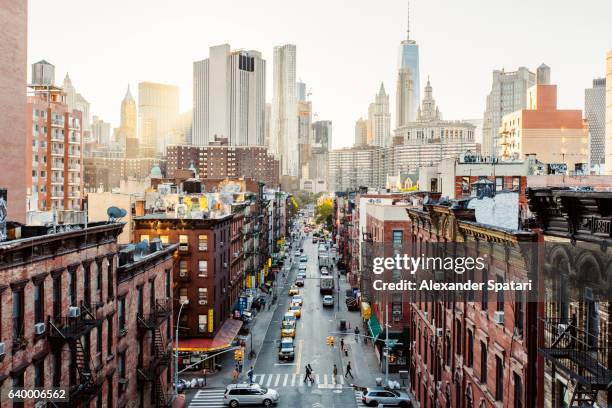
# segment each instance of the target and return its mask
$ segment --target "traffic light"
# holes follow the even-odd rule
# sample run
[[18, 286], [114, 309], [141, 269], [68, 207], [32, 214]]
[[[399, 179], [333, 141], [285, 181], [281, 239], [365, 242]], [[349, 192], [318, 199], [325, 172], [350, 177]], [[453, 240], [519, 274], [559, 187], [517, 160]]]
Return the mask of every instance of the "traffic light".
[[397, 359], [398, 358], [394, 355], [389, 355], [389, 362], [391, 363], [395, 363], [395, 362]]
[[244, 357], [243, 354], [243, 350], [241, 349], [236, 349], [234, 352], [234, 359], [237, 361], [242, 361]]
[[334, 337], [332, 336], [327, 336], [327, 341], [326, 341], [328, 345], [333, 347], [334, 345]]

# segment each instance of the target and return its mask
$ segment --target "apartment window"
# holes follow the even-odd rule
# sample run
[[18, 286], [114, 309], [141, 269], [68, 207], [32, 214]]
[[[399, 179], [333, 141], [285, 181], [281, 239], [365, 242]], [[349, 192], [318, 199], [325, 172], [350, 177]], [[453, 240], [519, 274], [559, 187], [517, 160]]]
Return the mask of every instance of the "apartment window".
[[207, 239], [207, 235], [201, 234], [198, 237], [198, 247], [199, 251], [207, 251], [208, 249]]
[[113, 374], [112, 374], [107, 377], [107, 405], [106, 403], [107, 408], [112, 408], [113, 406], [113, 385], [114, 387], [113, 380]]
[[401, 230], [395, 230], [394, 229], [392, 238], [393, 240], [393, 244], [396, 245], [401, 245], [403, 241], [403, 231]]
[[101, 325], [97, 327], [96, 332], [96, 355], [97, 365], [100, 366], [102, 365], [102, 348], [103, 338], [102, 331], [102, 327]]
[[[119, 355], [118, 353], [118, 358], [117, 369], [120, 382], [126, 379], [125, 355], [125, 354], [126, 353], [120, 353]], [[124, 387], [120, 385], [119, 390], [119, 394], [122, 394], [124, 391]]]
[[179, 276], [183, 277], [188, 276], [189, 271], [188, 270], [188, 261], [184, 260], [181, 260], [179, 263]]
[[472, 330], [467, 330], [468, 337], [467, 348], [466, 353], [467, 351], [467, 364], [468, 368], [473, 366], [474, 339], [473, 332]]
[[142, 285], [141, 285], [137, 287], [137, 313], [141, 316], [145, 315], [144, 314], [144, 310], [143, 301], [144, 303], [143, 296], [143, 289]]
[[461, 355], [462, 353], [462, 340], [463, 342], [462, 333], [462, 329], [461, 324], [459, 320], [457, 320], [456, 323], [456, 334], [455, 338], [456, 342], [455, 346], [456, 348], [456, 354]]
[[100, 261], [96, 263], [96, 284], [97, 298], [99, 302], [103, 302], [103, 294], [102, 296], [103, 288], [103, 270], [102, 261]]
[[73, 306], [77, 306], [77, 288], [76, 275], [76, 271], [72, 270], [70, 270], [68, 275], [69, 281], [69, 305], [75, 307]]
[[113, 258], [109, 258], [108, 260], [107, 277], [107, 282], [108, 288], [107, 290], [108, 294], [108, 298], [111, 299], [114, 297], [114, 291], [113, 270]]
[[198, 265], [198, 276], [201, 277], [208, 277], [207, 267], [208, 265], [208, 261], [204, 260], [199, 260]]
[[44, 376], [45, 378], [44, 369], [44, 359], [42, 359], [42, 360], [34, 364], [34, 386], [37, 387], [43, 387], [44, 385]]
[[91, 302], [91, 271], [90, 264], [85, 264], [83, 270], [84, 268], [84, 301], [87, 306], [89, 306]]
[[14, 341], [20, 342], [24, 335], [24, 288], [19, 288], [14, 291], [12, 296], [13, 306], [13, 337]]
[[159, 237], [161, 242], [166, 245], [169, 244], [169, 236], [167, 235], [160, 235], [160, 237]]
[[150, 241], [150, 236], [147, 234], [145, 234], [140, 236], [140, 240], [141, 242], [144, 241]]
[[44, 283], [40, 282], [39, 284], [34, 285], [34, 317], [35, 323], [40, 323], [44, 322]]
[[522, 297], [522, 291], [515, 291], [515, 328], [518, 334], [521, 335], [523, 334], [524, 325], [523, 320], [524, 322], [524, 305]]
[[520, 177], [513, 177], [512, 180], [512, 190], [515, 191], [520, 191], [520, 181], [521, 181]]
[[123, 336], [126, 332], [126, 300], [124, 296], [123, 298], [119, 299], [118, 312], [118, 324], [119, 336]]
[[202, 287], [198, 288], [198, 300], [200, 305], [207, 305], [208, 297], [207, 288], [203, 288]]
[[[487, 291], [486, 289], [482, 291], [481, 300], [481, 308], [483, 311], [487, 311], [488, 307], [488, 289]], [[488, 280], [488, 273], [486, 268], [482, 269], [482, 278], [481, 282], [487, 282]]]
[[59, 387], [61, 382], [62, 362], [63, 361], [62, 356], [61, 349], [53, 352], [52, 356], [53, 366], [53, 370], [52, 377], [53, 387]]
[[113, 319], [112, 321], [113, 316], [112, 315], [107, 317], [107, 355], [108, 357], [112, 356], [113, 346]]
[[522, 408], [523, 406], [523, 400], [522, 383], [521, 378], [517, 373], [513, 373], [514, 385], [514, 408]]
[[180, 303], [184, 303], [189, 301], [188, 296], [188, 289], [186, 288], [180, 288], [179, 291], [179, 301]]
[[[504, 312], [504, 291], [498, 291], [497, 294], [496, 310], [500, 312]], [[502, 277], [501, 276], [497, 276], [497, 283], [502, 284], [504, 281]]]
[[496, 380], [495, 397], [497, 401], [503, 401], [503, 362], [501, 356], [495, 356], [496, 364]]
[[204, 314], [200, 314], [199, 316], [198, 314], [198, 331], [201, 333], [207, 332], [207, 322], [208, 316]]
[[149, 305], [151, 313], [154, 310], [156, 298], [155, 293], [155, 281], [150, 279], [149, 284]]
[[188, 243], [188, 235], [179, 235], [179, 244], [183, 244], [187, 245]]
[[480, 368], [480, 379], [481, 383], [486, 383], [487, 377], [487, 348], [484, 342], [480, 342], [481, 355]]
[[166, 298], [170, 298], [171, 296], [171, 271], [170, 269], [166, 269], [165, 272], [165, 288]]
[[503, 177], [496, 177], [495, 180], [495, 191], [498, 192], [502, 191], [503, 189]]

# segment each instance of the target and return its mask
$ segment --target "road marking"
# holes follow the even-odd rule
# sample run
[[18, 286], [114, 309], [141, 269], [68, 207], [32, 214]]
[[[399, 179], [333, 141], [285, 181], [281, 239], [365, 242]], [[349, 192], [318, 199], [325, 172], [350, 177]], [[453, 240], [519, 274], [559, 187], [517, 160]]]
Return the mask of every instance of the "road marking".
[[297, 353], [297, 357], [294, 362], [295, 362], [296, 366], [295, 372], [296, 374], [300, 372], [301, 362], [302, 353], [303, 345], [303, 339], [300, 339], [298, 342], [297, 349], [298, 347]]
[[342, 375], [340, 375], [340, 382], [343, 387], [345, 383], [344, 379], [344, 376]]
[[262, 380], [263, 382], [264, 375], [262, 374], [255, 374], [253, 377], [253, 381], [256, 383], [260, 382], [257, 380]]
[[315, 376], [315, 381], [318, 385], [320, 383], [320, 379], [318, 374], [316, 375]]
[[292, 374], [291, 387], [293, 387], [295, 383], [296, 378], [296, 374], [294, 374], [296, 373]]
[[279, 383], [280, 378], [280, 374], [277, 374], [276, 379], [274, 385], [274, 387], [277, 387]]
[[273, 376], [274, 375], [269, 375], [268, 380], [266, 384], [266, 387], [269, 387], [271, 383]]
[[285, 387], [287, 384], [288, 376], [286, 373], [283, 378], [283, 382], [282, 386]]
[[324, 375], [323, 383], [326, 387], [327, 385], [327, 374]]

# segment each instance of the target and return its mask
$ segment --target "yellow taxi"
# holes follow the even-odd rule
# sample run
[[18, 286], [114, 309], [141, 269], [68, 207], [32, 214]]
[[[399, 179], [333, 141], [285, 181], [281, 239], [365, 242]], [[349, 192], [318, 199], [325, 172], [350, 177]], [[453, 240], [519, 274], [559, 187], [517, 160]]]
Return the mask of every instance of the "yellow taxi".
[[299, 319], [301, 316], [301, 307], [300, 305], [296, 303], [292, 303], [289, 309], [290, 313], [291, 311], [295, 317]]
[[287, 320], [283, 320], [282, 324], [281, 325], [281, 338], [284, 337], [289, 337], [294, 338], [296, 334], [296, 321]]
[[291, 296], [298, 295], [299, 293], [299, 288], [296, 286], [291, 286], [288, 292], [288, 295]]

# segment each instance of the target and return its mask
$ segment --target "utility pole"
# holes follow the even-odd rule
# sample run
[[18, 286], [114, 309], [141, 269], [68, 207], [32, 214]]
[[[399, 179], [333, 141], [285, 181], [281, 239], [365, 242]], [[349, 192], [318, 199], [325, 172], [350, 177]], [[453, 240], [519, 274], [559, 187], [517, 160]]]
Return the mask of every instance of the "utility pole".
[[385, 352], [386, 350], [385, 357], [385, 384], [389, 383], [388, 382], [389, 360], [389, 336], [388, 338], [389, 333], [388, 312], [388, 301], [385, 305]]
[[179, 379], [178, 372], [178, 357], [179, 349], [178, 345], [179, 337], [179, 328], [180, 316], [184, 305], [188, 303], [188, 301], [181, 301], [179, 298], [180, 307], [177, 316], [176, 326], [175, 339], [175, 363], [174, 380], [175, 390], [179, 389], [178, 388], [178, 383]]

